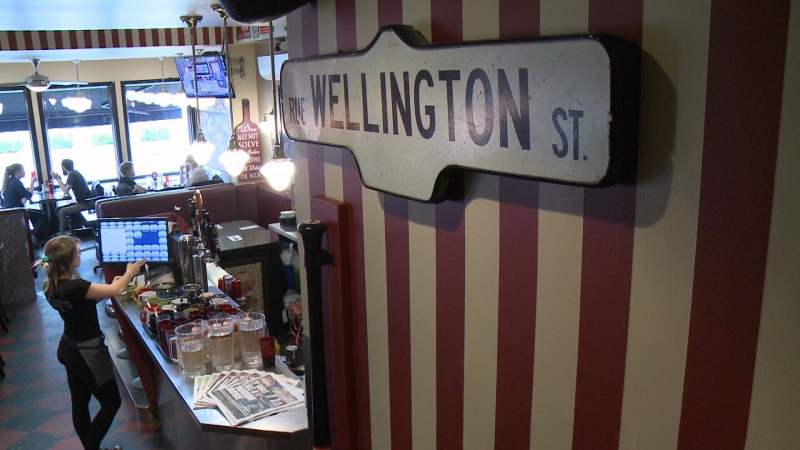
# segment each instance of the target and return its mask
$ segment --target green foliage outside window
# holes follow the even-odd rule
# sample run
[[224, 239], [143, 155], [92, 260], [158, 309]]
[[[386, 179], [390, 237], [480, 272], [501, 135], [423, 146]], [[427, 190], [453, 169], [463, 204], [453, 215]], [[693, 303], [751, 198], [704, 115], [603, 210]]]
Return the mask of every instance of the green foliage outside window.
[[155, 141], [170, 140], [170, 133], [169, 129], [165, 128], [147, 128], [143, 130], [139, 141]]
[[58, 134], [50, 136], [49, 145], [51, 149], [59, 149], [72, 148], [74, 145], [74, 140], [72, 136], [64, 135], [56, 135]]
[[16, 153], [22, 151], [23, 147], [22, 143], [18, 141], [8, 142], [10, 141], [0, 141], [0, 154], [7, 153]]
[[100, 145], [109, 145], [113, 144], [113, 140], [110, 134], [93, 134], [91, 137], [93, 145], [97, 146]]

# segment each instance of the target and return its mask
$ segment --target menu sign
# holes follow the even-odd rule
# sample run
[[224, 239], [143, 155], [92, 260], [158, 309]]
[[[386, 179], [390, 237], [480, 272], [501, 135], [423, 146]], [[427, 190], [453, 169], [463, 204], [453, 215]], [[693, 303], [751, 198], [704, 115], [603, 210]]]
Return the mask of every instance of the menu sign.
[[236, 138], [240, 148], [248, 152], [250, 158], [241, 174], [239, 176], [239, 181], [244, 181], [261, 180], [262, 176], [260, 172], [262, 165], [261, 146], [259, 132], [259, 128], [250, 119], [250, 108], [248, 99], [242, 99], [243, 121], [235, 127]]
[[290, 139], [346, 147], [355, 156], [364, 186], [425, 202], [442, 200], [450, 173], [465, 169], [586, 186], [604, 186], [618, 181], [635, 158], [630, 157], [637, 145], [640, 63], [639, 48], [611, 36], [585, 36], [431, 45], [410, 26], [384, 27], [365, 51], [286, 61], [281, 72], [285, 131]]

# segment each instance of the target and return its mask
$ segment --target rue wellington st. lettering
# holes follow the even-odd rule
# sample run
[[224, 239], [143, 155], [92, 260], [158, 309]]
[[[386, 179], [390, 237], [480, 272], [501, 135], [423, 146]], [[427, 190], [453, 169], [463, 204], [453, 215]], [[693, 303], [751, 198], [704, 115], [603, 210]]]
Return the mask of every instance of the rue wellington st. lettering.
[[[311, 98], [290, 97], [285, 100], [288, 107], [286, 121], [307, 127], [313, 118], [313, 126], [347, 131], [412, 136], [416, 134], [425, 139], [434, 137], [437, 113], [446, 114], [448, 141], [456, 141], [456, 126], [464, 126], [472, 142], [478, 146], [487, 146], [496, 127], [499, 134], [501, 148], [509, 148], [509, 135], [521, 150], [531, 150], [531, 133], [530, 102], [535, 93], [529, 90], [529, 72], [527, 68], [497, 69], [494, 81], [481, 67], [469, 71], [455, 70], [443, 70], [433, 73], [425, 69], [415, 72], [379, 72], [376, 92], [370, 92], [367, 73], [357, 74], [360, 83], [352, 83], [348, 73], [309, 75]], [[588, 157], [580, 154], [580, 123], [585, 111], [566, 107], [555, 107], [550, 115], [551, 125], [560, 138], [560, 142], [551, 143], [553, 154], [560, 159], [571, 155], [572, 159], [585, 161]], [[421, 98], [444, 98], [446, 109], [440, 112], [432, 105], [422, 103]], [[456, 94], [456, 83], [466, 82], [464, 99]], [[463, 106], [464, 120], [456, 120], [456, 106]], [[360, 90], [360, 96], [352, 95], [353, 89]], [[380, 99], [379, 104], [373, 100], [373, 96]], [[515, 76], [509, 82], [509, 72]], [[464, 101], [463, 105], [456, 105], [456, 101]]]

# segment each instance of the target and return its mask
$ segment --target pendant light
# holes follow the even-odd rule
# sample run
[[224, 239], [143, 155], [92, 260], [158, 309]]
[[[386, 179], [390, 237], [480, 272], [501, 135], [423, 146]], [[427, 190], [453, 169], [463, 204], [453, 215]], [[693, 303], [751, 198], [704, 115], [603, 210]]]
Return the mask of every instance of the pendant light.
[[271, 68], [273, 76], [272, 86], [273, 104], [273, 109], [276, 113], [274, 123], [275, 138], [272, 158], [260, 169], [260, 171], [272, 188], [278, 191], [285, 191], [290, 185], [295, 169], [293, 161], [285, 156], [281, 144], [281, 137], [278, 131], [278, 107], [276, 89], [276, 85], [274, 52], [273, 35], [273, 24], [271, 19], [269, 23], [270, 35], [270, 52]]
[[80, 89], [80, 83], [78, 67], [80, 60], [73, 60], [76, 68], [77, 90], [76, 94], [73, 96], [66, 97], [61, 100], [63, 106], [78, 113], [82, 113], [91, 108], [92, 102], [90, 99], [84, 96]]
[[207, 164], [215, 149], [214, 145], [207, 141], [202, 132], [200, 120], [199, 95], [199, 89], [196, 68], [196, 49], [197, 35], [196, 26], [202, 20], [202, 16], [192, 15], [194, 16], [181, 16], [180, 19], [189, 26], [191, 37], [193, 72], [194, 78], [196, 117], [197, 131], [194, 142], [189, 147], [189, 151], [196, 160], [198, 164], [203, 165]]
[[216, 11], [223, 20], [223, 48], [226, 66], [228, 73], [227, 80], [229, 109], [231, 129], [231, 135], [227, 149], [219, 156], [219, 160], [230, 175], [237, 178], [240, 175], [250, 158], [249, 154], [241, 149], [236, 138], [234, 124], [232, 98], [232, 89], [230, 69], [230, 51], [229, 47], [227, 23], [228, 15], [219, 5], [211, 5], [212, 9]]
[[161, 84], [161, 89], [159, 93], [155, 94], [153, 101], [156, 105], [163, 107], [167, 107], [171, 105], [173, 101], [173, 95], [167, 91], [165, 86], [164, 67], [164, 61], [165, 57], [159, 56], [158, 58], [161, 64], [161, 73], [162, 77]]

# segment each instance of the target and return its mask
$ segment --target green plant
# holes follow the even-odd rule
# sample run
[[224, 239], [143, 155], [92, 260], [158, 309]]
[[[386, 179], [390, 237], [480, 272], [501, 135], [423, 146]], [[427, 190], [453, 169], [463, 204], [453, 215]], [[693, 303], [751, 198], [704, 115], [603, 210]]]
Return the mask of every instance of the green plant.
[[170, 130], [166, 128], [147, 128], [143, 130], [139, 141], [155, 141], [170, 140]]
[[20, 141], [0, 141], [0, 154], [7, 153], [16, 153], [22, 151], [23, 146]]
[[97, 146], [98, 145], [109, 145], [113, 144], [113, 140], [110, 134], [105, 133], [103, 134], [93, 134], [91, 138], [93, 145]]
[[52, 149], [57, 149], [72, 148], [74, 145], [74, 140], [72, 136], [66, 135], [55, 134], [49, 136], [49, 147]]

